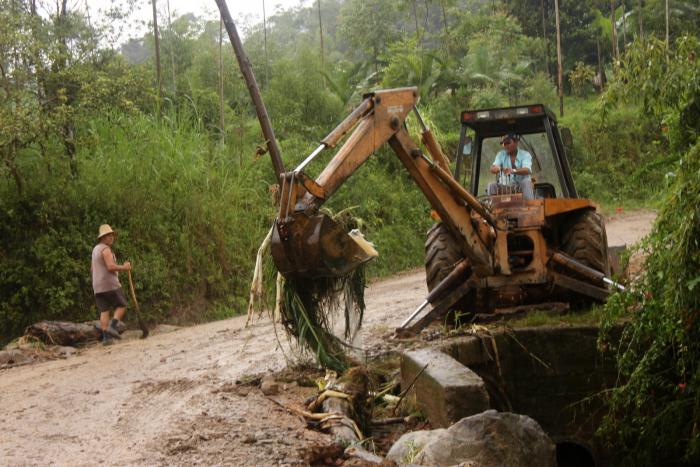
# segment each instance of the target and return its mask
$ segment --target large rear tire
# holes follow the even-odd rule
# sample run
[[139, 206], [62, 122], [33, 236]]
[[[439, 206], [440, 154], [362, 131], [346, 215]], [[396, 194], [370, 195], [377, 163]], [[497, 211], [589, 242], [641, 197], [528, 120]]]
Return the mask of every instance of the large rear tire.
[[565, 231], [563, 232], [561, 245], [564, 252], [578, 261], [609, 276], [610, 272], [607, 238], [603, 217], [593, 210], [586, 210], [577, 214], [573, 220], [569, 223]]
[[463, 257], [457, 241], [444, 223], [436, 223], [428, 230], [425, 246], [426, 260], [425, 258], [426, 275], [426, 279], [428, 290], [431, 291], [445, 278], [454, 267]]

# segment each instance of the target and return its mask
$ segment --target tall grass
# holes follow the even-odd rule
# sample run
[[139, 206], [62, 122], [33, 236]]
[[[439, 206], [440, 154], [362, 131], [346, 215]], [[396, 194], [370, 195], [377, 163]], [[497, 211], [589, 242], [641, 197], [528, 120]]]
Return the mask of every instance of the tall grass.
[[[145, 319], [155, 322], [190, 323], [229, 316], [243, 311], [256, 252], [276, 213], [268, 189], [276, 181], [267, 155], [257, 160], [245, 156], [242, 166], [237, 154], [251, 154], [258, 137], [250, 134], [243, 141], [250, 149], [222, 146], [187, 116], [170, 115], [159, 121], [146, 116], [109, 113], [82, 122], [78, 143], [79, 177], [71, 178], [66, 160], [53, 157], [50, 161], [33, 152], [22, 154], [20, 169], [26, 180], [26, 190], [20, 195], [9, 178], [0, 178], [0, 299], [0, 343], [21, 334], [26, 326], [42, 319], [81, 321], [96, 318], [90, 275], [90, 256], [99, 224], [108, 223], [119, 232], [114, 248], [119, 261], [131, 260], [137, 293]], [[377, 244], [381, 256], [367, 273], [371, 276], [382, 275], [422, 264], [424, 234], [429, 224], [429, 206], [402, 168], [395, 167], [389, 149], [372, 158], [343, 186], [328, 205], [336, 211], [356, 205], [356, 215], [364, 219], [366, 236]], [[287, 167], [291, 168], [309, 153], [316, 142], [292, 138], [281, 142]], [[60, 155], [59, 145], [51, 150]]]
[[0, 278], [0, 318], [1, 340], [6, 340], [22, 332], [25, 326], [40, 319], [86, 320], [95, 317], [90, 280], [90, 252], [95, 243], [96, 229], [102, 223], [108, 223], [120, 232], [114, 248], [119, 260], [131, 259], [139, 299], [148, 320], [199, 321], [207, 318], [208, 304], [223, 303], [234, 313], [242, 308], [249, 274], [257, 245], [267, 229], [273, 212], [266, 193], [271, 177], [261, 164], [248, 164], [241, 168], [228, 149], [209, 139], [206, 134], [177, 118], [160, 123], [144, 116], [110, 114], [88, 122], [78, 156], [80, 177], [72, 180], [60, 163], [46, 164], [41, 159], [25, 156], [21, 169], [27, 180], [26, 192], [20, 195], [5, 178], [0, 186], [3, 203], [0, 212], [0, 252], [4, 265]]

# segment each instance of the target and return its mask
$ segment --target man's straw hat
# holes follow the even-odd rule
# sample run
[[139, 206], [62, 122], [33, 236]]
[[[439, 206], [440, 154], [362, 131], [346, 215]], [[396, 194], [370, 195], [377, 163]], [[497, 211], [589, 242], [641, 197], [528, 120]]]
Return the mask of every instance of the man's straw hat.
[[104, 224], [100, 225], [98, 234], [97, 238], [98, 240], [104, 236], [112, 233], [116, 233], [112, 229], [108, 224]]

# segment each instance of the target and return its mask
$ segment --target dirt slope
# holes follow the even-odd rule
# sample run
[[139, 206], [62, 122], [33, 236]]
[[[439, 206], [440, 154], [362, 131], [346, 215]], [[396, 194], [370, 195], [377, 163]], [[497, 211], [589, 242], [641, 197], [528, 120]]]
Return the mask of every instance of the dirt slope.
[[[287, 366], [285, 355], [279, 347], [269, 320], [264, 317], [245, 329], [245, 316], [155, 335], [145, 340], [127, 339], [111, 347], [95, 346], [81, 351], [75, 357], [0, 371], [0, 464], [10, 466], [33, 465], [250, 465], [305, 464], [311, 451], [329, 443], [325, 436], [306, 429], [303, 422], [263, 396], [259, 389], [234, 388], [233, 383], [246, 375], [282, 369]], [[375, 348], [396, 345], [384, 339], [424, 298], [426, 291], [423, 270], [416, 270], [373, 283], [368, 290], [364, 329], [355, 344]], [[654, 217], [652, 212], [638, 211], [608, 219], [609, 245], [631, 244], [648, 231]], [[301, 399], [303, 390], [291, 382], [276, 398], [292, 405]]]

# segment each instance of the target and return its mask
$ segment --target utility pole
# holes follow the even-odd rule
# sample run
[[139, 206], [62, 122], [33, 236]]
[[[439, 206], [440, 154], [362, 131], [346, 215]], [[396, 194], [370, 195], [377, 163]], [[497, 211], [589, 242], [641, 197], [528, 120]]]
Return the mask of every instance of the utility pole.
[[560, 108], [560, 117], [563, 117], [564, 113], [563, 90], [563, 74], [562, 63], [561, 40], [560, 25], [559, 4], [559, 0], [555, 0], [555, 18], [556, 24], [557, 46], [558, 75], [558, 85]]
[[159, 36], [157, 22], [157, 15], [156, 0], [151, 0], [153, 13], [153, 27], [155, 43], [156, 65], [156, 75], [158, 95], [158, 101], [157, 105], [159, 117], [161, 114], [162, 91], [161, 80], [161, 73], [160, 50]]

